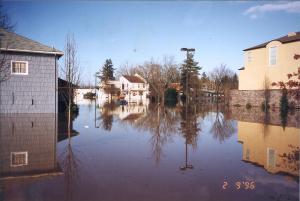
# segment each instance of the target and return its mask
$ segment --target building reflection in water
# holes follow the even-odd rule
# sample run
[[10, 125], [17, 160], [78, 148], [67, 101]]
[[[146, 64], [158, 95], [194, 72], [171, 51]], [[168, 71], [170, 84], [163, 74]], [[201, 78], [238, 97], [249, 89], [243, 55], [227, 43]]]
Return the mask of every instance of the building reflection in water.
[[56, 157], [56, 146], [57, 138], [56, 119], [54, 114], [14, 114], [12, 115], [1, 115], [0, 118], [0, 162], [0, 180], [5, 183], [14, 180], [25, 180], [33, 178], [61, 175], [63, 173], [58, 164]]
[[[247, 114], [244, 118], [240, 116], [238, 123], [238, 139], [243, 147], [242, 160], [263, 167], [267, 171], [274, 174], [282, 174], [289, 175], [297, 179], [299, 176], [299, 147], [300, 131], [299, 126], [293, 118], [294, 117], [289, 117], [290, 123], [288, 121], [286, 125], [280, 125], [280, 114], [277, 112], [273, 112], [267, 122], [264, 122], [263, 114], [261, 119], [250, 118]], [[258, 113], [257, 116], [261, 116]]]

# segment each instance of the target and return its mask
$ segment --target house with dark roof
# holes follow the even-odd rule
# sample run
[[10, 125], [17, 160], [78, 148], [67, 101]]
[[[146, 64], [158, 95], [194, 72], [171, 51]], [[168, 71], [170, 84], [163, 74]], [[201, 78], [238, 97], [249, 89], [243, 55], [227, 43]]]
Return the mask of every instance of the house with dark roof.
[[148, 95], [149, 95], [149, 85], [145, 79], [141, 76], [137, 74], [134, 75], [123, 75], [118, 79], [120, 80], [109, 80], [105, 82], [101, 82], [99, 86], [99, 91], [98, 89], [97, 96], [98, 104], [102, 105], [103, 103], [112, 101], [115, 99], [123, 99], [129, 102], [141, 103], [140, 102], [146, 103]]
[[121, 95], [126, 101], [131, 102], [142, 102], [146, 100], [148, 95], [149, 95], [149, 85], [144, 78], [137, 74], [133, 75], [122, 75], [119, 80]]
[[0, 51], [1, 67], [0, 94], [0, 113], [57, 113], [57, 86], [58, 66], [57, 62], [60, 57], [63, 56], [63, 52], [51, 47], [42, 44], [12, 32], [0, 28]]
[[[233, 100], [232, 103], [243, 105], [249, 103], [252, 105], [260, 106], [267, 98], [270, 106], [279, 106], [279, 100], [281, 96], [281, 92], [278, 86], [272, 86], [272, 83], [281, 81], [285, 82], [288, 81], [287, 74], [298, 72], [298, 67], [300, 67], [300, 59], [297, 59], [300, 54], [300, 32], [291, 32], [284, 36], [244, 49], [244, 66], [240, 68], [239, 79], [239, 90], [236, 94], [232, 96]], [[263, 93], [267, 90], [269, 94]]]

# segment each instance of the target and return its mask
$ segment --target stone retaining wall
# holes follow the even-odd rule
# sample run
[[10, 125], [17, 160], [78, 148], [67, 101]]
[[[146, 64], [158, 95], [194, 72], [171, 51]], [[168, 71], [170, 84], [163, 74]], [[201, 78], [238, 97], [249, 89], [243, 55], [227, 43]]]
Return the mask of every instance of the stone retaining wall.
[[[238, 105], [245, 106], [248, 102], [252, 106], [262, 107], [261, 106], [262, 104], [265, 100], [265, 91], [263, 90], [232, 90], [230, 91], [229, 100], [229, 104], [232, 105]], [[280, 107], [280, 99], [282, 95], [282, 91], [280, 90], [272, 89], [274, 90], [269, 90], [269, 105], [272, 107]], [[289, 97], [290, 103], [291, 101], [295, 102], [297, 107], [300, 107], [300, 102], [295, 100]]]

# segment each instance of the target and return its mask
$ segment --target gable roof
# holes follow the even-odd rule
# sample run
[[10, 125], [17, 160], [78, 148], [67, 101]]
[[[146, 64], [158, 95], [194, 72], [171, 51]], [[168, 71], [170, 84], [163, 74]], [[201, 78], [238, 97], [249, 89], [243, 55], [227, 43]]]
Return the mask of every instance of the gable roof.
[[298, 41], [300, 41], [300, 32], [295, 32], [295, 35], [289, 36], [290, 35], [286, 35], [282, 37], [275, 39], [269, 41], [252, 47], [242, 50], [245, 51], [261, 48], [267, 47], [266, 46], [267, 44], [273, 41], [278, 41], [282, 43], [288, 43]]
[[63, 55], [63, 52], [54, 48], [44, 45], [40, 43], [27, 38], [12, 32], [5, 30], [7, 29], [0, 28], [0, 48], [2, 51], [19, 52], [36, 53], [43, 54], [47, 54], [61, 56]]
[[124, 75], [122, 76], [130, 82], [133, 83], [145, 83], [140, 77], [136, 76], [127, 75]]

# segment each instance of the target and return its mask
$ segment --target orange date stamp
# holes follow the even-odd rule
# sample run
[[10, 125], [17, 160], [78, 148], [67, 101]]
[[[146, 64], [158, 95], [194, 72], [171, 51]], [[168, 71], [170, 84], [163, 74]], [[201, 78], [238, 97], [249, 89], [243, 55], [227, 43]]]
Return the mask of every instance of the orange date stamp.
[[222, 189], [226, 190], [232, 188], [239, 190], [254, 190], [256, 187], [256, 185], [254, 181], [237, 181], [232, 184], [228, 183], [230, 182], [224, 181], [222, 187]]

